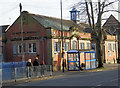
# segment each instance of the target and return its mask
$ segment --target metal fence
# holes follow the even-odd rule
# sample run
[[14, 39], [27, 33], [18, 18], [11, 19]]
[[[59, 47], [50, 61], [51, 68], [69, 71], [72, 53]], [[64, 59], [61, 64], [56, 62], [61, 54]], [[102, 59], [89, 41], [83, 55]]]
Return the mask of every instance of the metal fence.
[[2, 62], [0, 65], [3, 65], [1, 66], [2, 68], [3, 69], [10, 68], [23, 67], [24, 66], [25, 67], [27, 63], [27, 61], [23, 61], [25, 62], [9, 62], [5, 63], [7, 62]]
[[22, 67], [10, 68], [6, 68], [2, 69], [2, 78], [3, 82], [5, 80], [15, 80], [13, 79], [17, 80], [15, 79], [26, 78], [33, 78], [37, 77], [48, 76], [52, 75], [52, 66], [50, 65], [40, 65], [42, 66], [30, 67]]

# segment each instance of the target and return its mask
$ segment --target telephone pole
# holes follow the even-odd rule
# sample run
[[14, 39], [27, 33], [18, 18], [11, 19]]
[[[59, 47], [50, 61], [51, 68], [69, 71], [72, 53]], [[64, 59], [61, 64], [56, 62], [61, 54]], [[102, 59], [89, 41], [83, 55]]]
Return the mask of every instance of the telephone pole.
[[24, 51], [23, 38], [23, 26], [22, 13], [22, 4], [21, 3], [19, 4], [20, 10], [20, 23], [21, 35], [21, 40], [22, 44], [21, 42], [22, 50], [22, 62], [24, 67]]
[[64, 73], [64, 50], [63, 37], [63, 29], [62, 16], [62, 0], [60, 0], [61, 12], [61, 33], [62, 45], [62, 70]]

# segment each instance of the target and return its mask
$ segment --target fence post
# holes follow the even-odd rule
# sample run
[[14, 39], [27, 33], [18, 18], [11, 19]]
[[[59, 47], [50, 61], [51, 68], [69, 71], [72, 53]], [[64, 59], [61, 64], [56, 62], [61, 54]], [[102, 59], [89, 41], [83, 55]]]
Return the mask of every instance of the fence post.
[[15, 76], [14, 74], [15, 78], [15, 83], [16, 81], [16, 74], [17, 68], [15, 68]]
[[50, 76], [52, 76], [52, 65], [50, 65]]

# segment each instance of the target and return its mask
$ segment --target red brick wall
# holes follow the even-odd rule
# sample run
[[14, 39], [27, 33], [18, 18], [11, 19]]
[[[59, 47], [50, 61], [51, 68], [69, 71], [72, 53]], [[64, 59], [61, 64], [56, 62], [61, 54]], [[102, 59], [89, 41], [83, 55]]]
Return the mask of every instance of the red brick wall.
[[80, 37], [83, 38], [91, 38], [91, 34], [89, 33], [80, 33]]
[[[36, 36], [40, 36], [41, 38], [39, 40], [39, 47], [36, 48], [39, 48], [39, 53], [37, 54], [41, 55], [39, 57], [39, 61], [41, 64], [43, 57], [43, 49], [42, 45], [43, 47], [42, 37], [44, 37], [48, 34], [45, 33], [47, 33], [45, 28], [35, 20], [33, 19], [32, 19], [29, 15], [27, 20], [29, 21], [26, 23], [24, 23], [23, 28], [24, 32], [37, 32], [35, 33], [24, 33], [24, 37]], [[5, 37], [6, 37], [7, 40], [6, 45], [6, 55], [7, 55], [6, 57], [6, 61], [22, 61], [22, 59], [21, 55], [13, 55], [12, 51], [13, 53], [12, 47], [13, 41], [8, 41], [10, 40], [14, 37], [19, 37], [20, 39], [21, 35], [22, 34], [16, 34], [16, 35], [12, 33], [19, 33], [21, 32], [20, 27], [20, 19], [17, 19], [15, 22], [6, 33]], [[28, 60], [30, 58], [32, 59], [32, 63], [34, 61], [36, 54], [25, 54], [25, 60]], [[46, 61], [45, 63], [47, 64], [47, 47], [46, 43], [47, 45], [47, 41], [46, 38], [44, 44], [45, 48], [44, 46], [45, 50], [44, 48], [45, 54], [44, 53], [45, 58], [45, 62]], [[29, 40], [24, 40], [24, 42], [29, 42]]]

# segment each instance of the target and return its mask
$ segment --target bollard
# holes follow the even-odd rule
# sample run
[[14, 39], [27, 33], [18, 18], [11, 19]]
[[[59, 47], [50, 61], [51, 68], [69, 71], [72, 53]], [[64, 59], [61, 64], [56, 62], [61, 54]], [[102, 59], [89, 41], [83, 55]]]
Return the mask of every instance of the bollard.
[[50, 64], [50, 76], [52, 76], [52, 66]]

